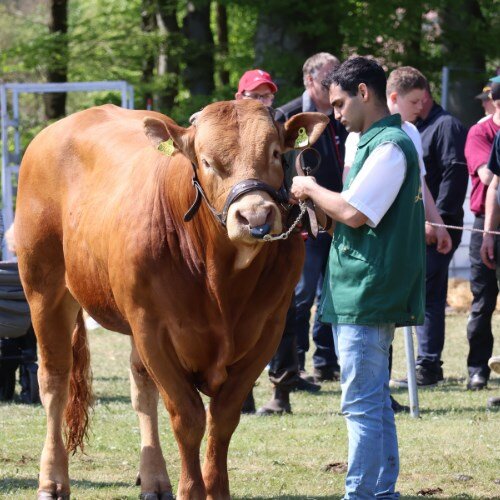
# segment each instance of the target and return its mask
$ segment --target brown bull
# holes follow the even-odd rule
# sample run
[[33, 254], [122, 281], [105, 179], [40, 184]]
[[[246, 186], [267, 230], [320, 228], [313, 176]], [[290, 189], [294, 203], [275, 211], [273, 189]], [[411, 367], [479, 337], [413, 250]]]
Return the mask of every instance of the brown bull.
[[[243, 400], [277, 347], [294, 286], [300, 275], [304, 247], [296, 234], [282, 241], [266, 242], [256, 236], [269, 232], [276, 234], [282, 231], [282, 213], [273, 195], [284, 182], [280, 154], [293, 147], [299, 128], [304, 127], [312, 144], [326, 126], [326, 116], [316, 113], [299, 114], [282, 126], [274, 122], [268, 109], [254, 101], [245, 100], [210, 104], [200, 113], [194, 125], [185, 129], [159, 113], [123, 110], [109, 105], [77, 113], [48, 127], [35, 138], [25, 153], [20, 173], [16, 220], [16, 238], [19, 267], [39, 344], [41, 397], [47, 414], [47, 432], [40, 465], [39, 498], [69, 498], [68, 452], [83, 446], [91, 397], [88, 353], [82, 307], [106, 328], [132, 336], [131, 375], [133, 405], [138, 414], [141, 432], [140, 471], [142, 498], [174, 498], [157, 434], [158, 389], [168, 410], [180, 453], [181, 467], [177, 499], [229, 498], [227, 459], [229, 441], [237, 425]], [[222, 224], [217, 217], [234, 185], [249, 178], [260, 181], [254, 189], [232, 199]], [[158, 151], [157, 146], [171, 137], [177, 150], [170, 157]], [[200, 465], [200, 444], [207, 424], [209, 433], [203, 470]], [[190, 222], [183, 221], [197, 194], [202, 204], [192, 209]], [[205, 199], [192, 186], [195, 171]], [[205, 409], [199, 391], [211, 397], [209, 408]], [[67, 443], [62, 436], [63, 414], [66, 422]]]

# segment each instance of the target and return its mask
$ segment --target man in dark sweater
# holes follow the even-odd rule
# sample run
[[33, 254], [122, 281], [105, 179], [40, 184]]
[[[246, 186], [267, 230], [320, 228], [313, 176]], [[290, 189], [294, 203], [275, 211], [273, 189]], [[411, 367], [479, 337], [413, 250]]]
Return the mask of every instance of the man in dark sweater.
[[[468, 174], [464, 151], [467, 131], [458, 119], [454, 117], [433, 100], [428, 83], [421, 116], [416, 125], [421, 135], [427, 184], [436, 204], [439, 213], [445, 224], [459, 226], [463, 224], [463, 207], [468, 181]], [[444, 346], [445, 330], [445, 313], [448, 279], [448, 267], [452, 257], [461, 240], [462, 232], [458, 230], [449, 230], [452, 241], [452, 250], [446, 254], [439, 253], [434, 245], [427, 245], [426, 254], [426, 305], [424, 325], [417, 327], [418, 351], [416, 371], [417, 384], [422, 387], [434, 386], [443, 380], [441, 354]]]
[[[271, 361], [269, 375], [275, 387], [274, 397], [257, 412], [262, 415], [287, 412], [291, 411], [288, 394], [289, 390], [315, 390], [315, 387], [307, 383], [338, 379], [339, 369], [333, 343], [331, 328], [315, 319], [312, 336], [316, 347], [313, 357], [313, 377], [307, 377], [305, 370], [305, 356], [309, 346], [309, 326], [311, 309], [316, 297], [319, 301], [332, 237], [327, 233], [319, 233], [317, 239], [307, 238], [306, 243], [306, 253], [303, 271], [295, 292], [295, 300], [290, 309], [282, 340], [276, 354]], [[313, 147], [321, 154], [321, 163], [314, 175], [319, 185], [336, 192], [341, 192], [345, 140], [348, 132], [333, 116], [327, 90], [321, 84], [326, 76], [341, 63], [336, 57], [328, 53], [318, 53], [307, 59], [303, 67], [303, 78], [305, 89], [301, 96], [276, 109], [276, 120], [284, 122], [294, 115], [303, 112], [321, 112], [330, 116], [330, 123]], [[297, 150], [287, 154], [287, 162], [293, 175]], [[316, 159], [305, 152], [304, 165], [316, 165]], [[296, 372], [297, 354], [300, 373], [303, 377], [298, 377]]]

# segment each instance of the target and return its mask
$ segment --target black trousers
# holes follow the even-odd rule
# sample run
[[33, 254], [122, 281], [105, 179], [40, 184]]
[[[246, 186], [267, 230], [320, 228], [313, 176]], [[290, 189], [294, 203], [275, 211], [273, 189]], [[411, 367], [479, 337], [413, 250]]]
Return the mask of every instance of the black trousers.
[[274, 385], [286, 388], [291, 383], [293, 378], [299, 374], [299, 362], [297, 348], [297, 331], [295, 294], [287, 313], [286, 322], [282, 338], [275, 354], [270, 362], [269, 375], [269, 379]]
[[[469, 377], [477, 373], [488, 379], [490, 374], [488, 363], [493, 351], [493, 337], [491, 323], [491, 318], [496, 306], [498, 288], [495, 270], [490, 269], [484, 265], [481, 259], [480, 252], [482, 241], [482, 233], [472, 232], [469, 249], [471, 268], [470, 285], [473, 299], [467, 327], [467, 337], [469, 344], [469, 351], [467, 362]], [[484, 217], [476, 216], [473, 228], [484, 229]]]
[[453, 247], [449, 254], [444, 255], [438, 252], [435, 245], [427, 245], [426, 250], [426, 304], [424, 325], [417, 326], [416, 330], [418, 343], [418, 353], [416, 363], [430, 370], [438, 370], [441, 366], [441, 354], [444, 346], [445, 336], [445, 311], [448, 283], [448, 267], [456, 247]]

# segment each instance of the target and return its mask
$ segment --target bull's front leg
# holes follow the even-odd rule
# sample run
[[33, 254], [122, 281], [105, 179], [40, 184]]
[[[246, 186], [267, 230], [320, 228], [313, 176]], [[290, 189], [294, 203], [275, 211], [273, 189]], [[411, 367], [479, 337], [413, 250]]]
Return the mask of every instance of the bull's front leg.
[[[225, 500], [230, 498], [227, 464], [228, 450], [231, 438], [240, 420], [242, 406], [255, 381], [258, 377], [275, 351], [281, 334], [281, 323], [274, 335], [269, 335], [260, 340], [253, 349], [240, 362], [228, 368], [228, 378], [219, 391], [211, 400], [207, 414], [208, 422], [207, 445], [203, 470], [203, 476], [207, 493], [207, 500]], [[271, 331], [274, 321], [267, 325], [267, 332]]]
[[131, 342], [130, 371], [131, 395], [132, 405], [138, 416], [141, 440], [141, 449], [139, 473], [141, 488], [141, 498], [151, 500], [158, 498], [165, 500], [169, 498], [173, 499], [171, 483], [167, 471], [160, 443], [158, 429], [158, 390], [142, 363], [132, 338]]
[[203, 477], [207, 494], [207, 499], [214, 500], [223, 500], [230, 499], [228, 472], [227, 471], [227, 462], [228, 450], [231, 438], [239, 422], [242, 404], [251, 388], [254, 382], [252, 381], [245, 393], [235, 398], [233, 394], [228, 398], [224, 390], [216, 396], [212, 398], [207, 413], [207, 424], [208, 428], [207, 439], [207, 446], [203, 468]]
[[175, 356], [173, 347], [170, 343], [168, 336], [164, 331], [159, 331], [150, 325], [137, 324], [132, 327], [134, 334], [134, 340], [141, 358], [148, 368], [149, 372], [154, 379], [171, 418], [172, 428], [178, 444], [181, 461], [181, 470], [176, 498], [180, 500], [206, 500], [205, 486], [202, 478], [200, 462], [200, 446], [205, 430], [206, 415], [202, 400], [197, 390], [191, 382]]

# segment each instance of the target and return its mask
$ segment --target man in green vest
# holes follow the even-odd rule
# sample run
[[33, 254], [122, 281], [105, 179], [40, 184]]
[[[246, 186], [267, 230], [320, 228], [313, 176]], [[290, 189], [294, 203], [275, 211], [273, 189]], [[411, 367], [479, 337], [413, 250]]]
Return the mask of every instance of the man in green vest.
[[335, 193], [319, 186], [312, 177], [295, 177], [290, 191], [299, 200], [310, 198], [336, 222], [329, 259], [329, 266], [320, 312], [325, 322], [332, 323], [335, 344], [341, 369], [342, 411], [346, 418], [349, 442], [348, 464], [345, 499], [400, 498], [395, 488], [399, 470], [399, 457], [394, 415], [390, 402], [388, 361], [389, 351], [396, 326], [422, 324], [424, 319], [425, 236], [424, 231], [424, 213], [417, 152], [411, 140], [401, 129], [401, 115], [390, 115], [386, 102], [386, 78], [383, 70], [375, 61], [361, 57], [346, 60], [323, 81], [336, 117], [350, 131], [362, 133], [353, 164], [346, 179], [342, 193]]

